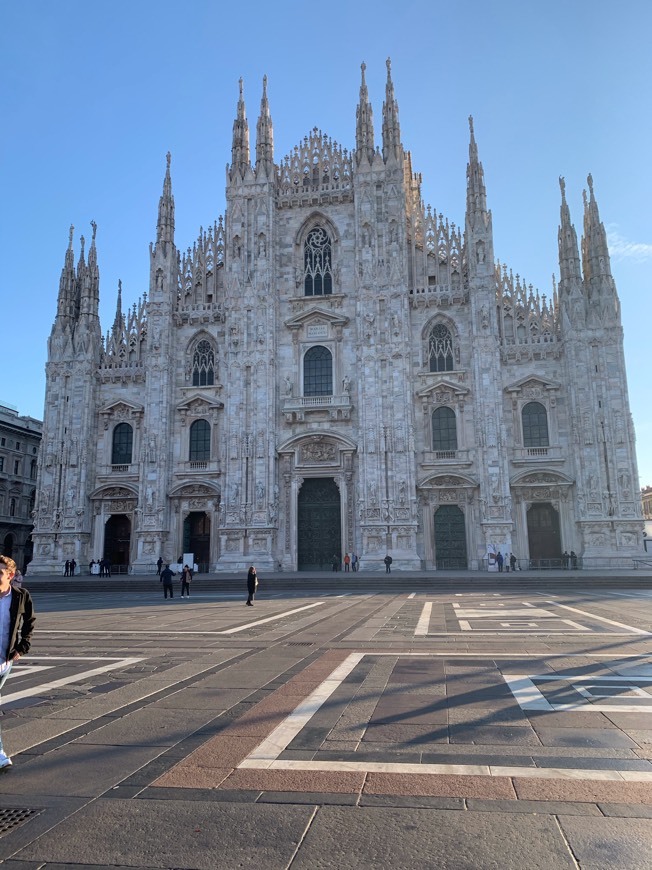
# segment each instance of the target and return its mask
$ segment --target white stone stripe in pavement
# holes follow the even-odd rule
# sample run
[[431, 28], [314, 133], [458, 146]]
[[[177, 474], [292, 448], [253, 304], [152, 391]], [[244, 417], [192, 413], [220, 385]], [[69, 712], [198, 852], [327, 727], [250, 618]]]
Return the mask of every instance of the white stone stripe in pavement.
[[646, 636], [650, 636], [652, 633], [641, 629], [588, 612], [566, 605], [564, 605], [558, 602], [549, 601], [545, 602], [556, 606], [582, 615], [592, 619], [624, 629], [632, 633]]
[[412, 774], [483, 776], [494, 777], [513, 777], [547, 779], [623, 781], [632, 782], [652, 782], [652, 772], [621, 770], [558, 768], [542, 768], [513, 766], [461, 764], [423, 764], [392, 762], [350, 761], [317, 761], [284, 759], [272, 760], [254, 760], [253, 753], [238, 765], [239, 768], [255, 769], [348, 772]]
[[323, 605], [325, 602], [320, 601], [271, 616], [229, 629], [215, 632], [217, 634], [233, 634], [254, 627], [280, 619], [287, 616]]
[[415, 636], [427, 636], [431, 616], [432, 606], [432, 602], [426, 602], [424, 605], [414, 633]]
[[247, 759], [255, 759], [259, 761], [273, 761], [282, 752], [354, 668], [364, 657], [365, 653], [351, 653], [331, 674], [272, 731], [269, 736], [251, 752]]
[[[3, 703], [19, 700], [23, 698], [39, 695], [45, 691], [58, 688], [68, 684], [82, 681], [87, 678], [137, 663], [143, 660], [140, 656], [119, 659], [109, 664], [85, 671], [75, 673], [59, 679], [46, 683], [41, 683], [28, 689], [21, 690], [13, 693], [9, 693], [3, 692]], [[77, 657], [72, 656], [66, 660], [73, 663]], [[15, 675], [19, 675], [19, 670], [17, 667]]]

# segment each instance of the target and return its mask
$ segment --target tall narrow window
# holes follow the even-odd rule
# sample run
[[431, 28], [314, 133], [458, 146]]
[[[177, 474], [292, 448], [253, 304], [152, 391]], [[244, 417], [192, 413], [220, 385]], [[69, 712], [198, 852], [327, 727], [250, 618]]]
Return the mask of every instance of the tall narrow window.
[[308, 235], [304, 244], [304, 295], [309, 296], [332, 294], [332, 279], [331, 244], [328, 234], [320, 227], [315, 227]]
[[127, 465], [131, 463], [132, 459], [133, 437], [133, 430], [130, 424], [124, 423], [119, 423], [113, 431], [112, 452], [112, 465]]
[[316, 346], [309, 349], [304, 358], [304, 396], [329, 396], [333, 394], [332, 356], [329, 350], [322, 346]]
[[439, 407], [432, 413], [432, 439], [434, 451], [457, 451], [456, 421], [455, 414], [449, 407]]
[[201, 340], [197, 345], [193, 357], [192, 386], [209, 386], [214, 384], [214, 351], [209, 341], [205, 340]]
[[210, 424], [205, 420], [201, 419], [195, 421], [190, 428], [190, 438], [189, 461], [206, 461], [210, 459]]
[[452, 371], [454, 367], [453, 346], [452, 337], [449, 329], [444, 324], [436, 324], [431, 331], [429, 338], [429, 346], [428, 350], [429, 362], [429, 371], [436, 372]]
[[549, 440], [547, 414], [545, 407], [540, 402], [530, 402], [522, 408], [523, 442], [525, 447], [529, 448], [534, 447], [545, 447], [549, 446]]
[[36, 458], [31, 460], [30, 469], [30, 479], [35, 480], [37, 476], [37, 462]]
[[9, 510], [9, 515], [12, 517], [16, 516], [16, 499], [11, 497], [10, 501]]

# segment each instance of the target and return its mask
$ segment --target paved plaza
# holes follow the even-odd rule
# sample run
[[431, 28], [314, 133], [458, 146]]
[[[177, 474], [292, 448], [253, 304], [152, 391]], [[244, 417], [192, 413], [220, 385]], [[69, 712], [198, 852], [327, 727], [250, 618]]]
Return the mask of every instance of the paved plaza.
[[0, 775], [0, 866], [15, 869], [179, 868], [185, 870], [254, 867], [264, 870], [397, 867], [618, 870], [652, 867], [652, 576], [592, 578], [583, 573], [567, 580], [542, 574], [513, 578], [395, 574], [380, 581], [363, 575], [263, 578], [254, 609], [244, 607], [245, 589], [196, 576], [190, 599], [164, 600], [157, 578], [64, 586], [57, 592], [39, 578], [30, 585], [39, 615], [32, 655], [20, 661], [3, 691], [3, 737], [15, 765]]

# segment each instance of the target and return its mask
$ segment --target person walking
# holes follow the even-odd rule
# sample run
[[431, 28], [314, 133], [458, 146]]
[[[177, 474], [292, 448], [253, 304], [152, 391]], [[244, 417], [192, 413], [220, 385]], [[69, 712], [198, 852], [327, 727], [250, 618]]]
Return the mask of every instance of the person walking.
[[[7, 556], [0, 555], [0, 692], [15, 662], [22, 656], [29, 652], [35, 621], [34, 610], [30, 594], [27, 589], [11, 586], [16, 570], [16, 563]], [[12, 765], [12, 759], [5, 753], [2, 741], [2, 734], [0, 729], [0, 770], [8, 768]]]
[[161, 556], [160, 555], [156, 563], [157, 569], [157, 576], [160, 576], [163, 564], [163, 561]]
[[169, 592], [169, 597], [173, 599], [173, 586], [172, 579], [175, 575], [171, 570], [169, 564], [166, 564], [160, 575], [160, 580], [163, 584], [164, 598], [167, 599]]
[[253, 606], [253, 602], [258, 584], [258, 579], [255, 566], [251, 565], [249, 569], [247, 577], [247, 587], [248, 597], [246, 602], [247, 606]]
[[186, 563], [183, 567], [181, 574], [181, 597], [183, 598], [185, 594], [189, 599], [190, 595], [190, 583], [192, 579], [193, 573], [189, 566]]
[[391, 565], [393, 561], [392, 557], [388, 554], [387, 554], [383, 561], [384, 561], [386, 569], [387, 574], [391, 573]]

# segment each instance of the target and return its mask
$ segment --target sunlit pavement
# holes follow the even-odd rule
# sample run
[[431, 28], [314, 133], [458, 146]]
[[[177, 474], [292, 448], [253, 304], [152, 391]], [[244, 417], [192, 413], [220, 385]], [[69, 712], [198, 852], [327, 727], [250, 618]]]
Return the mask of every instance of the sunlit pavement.
[[32, 655], [21, 660], [3, 692], [3, 739], [14, 766], [0, 775], [0, 859], [10, 868], [315, 868], [400, 867], [485, 868], [651, 868], [652, 853], [652, 578], [641, 574], [620, 578], [611, 573], [593, 579], [538, 574], [519, 583], [461, 574], [429, 579], [423, 575], [306, 577], [263, 584], [252, 609], [235, 583], [194, 583], [190, 599], [164, 599], [157, 578], [53, 593], [38, 579], [32, 585], [39, 618]]

